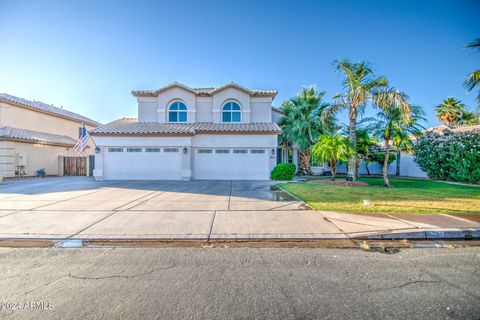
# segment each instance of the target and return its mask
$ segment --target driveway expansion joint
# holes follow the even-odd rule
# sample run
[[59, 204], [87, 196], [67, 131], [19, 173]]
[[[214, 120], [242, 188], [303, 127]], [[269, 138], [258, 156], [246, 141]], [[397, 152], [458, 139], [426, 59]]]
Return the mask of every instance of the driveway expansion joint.
[[215, 210], [213, 214], [212, 219], [210, 226], [209, 233], [208, 232], [207, 242], [211, 240], [212, 230], [213, 232], [213, 227], [215, 220], [217, 211]]

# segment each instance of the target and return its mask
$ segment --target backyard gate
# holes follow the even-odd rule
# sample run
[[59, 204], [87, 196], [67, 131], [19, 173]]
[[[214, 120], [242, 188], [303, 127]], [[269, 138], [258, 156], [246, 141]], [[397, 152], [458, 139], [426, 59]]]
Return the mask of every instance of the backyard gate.
[[86, 176], [87, 174], [87, 157], [64, 157], [64, 175], [67, 176]]

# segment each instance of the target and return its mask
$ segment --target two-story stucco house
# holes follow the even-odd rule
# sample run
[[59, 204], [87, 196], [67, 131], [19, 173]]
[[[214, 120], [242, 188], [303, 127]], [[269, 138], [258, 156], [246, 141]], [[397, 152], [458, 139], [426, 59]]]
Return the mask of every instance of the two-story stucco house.
[[[37, 170], [44, 168], [47, 175], [63, 175], [63, 157], [74, 157], [78, 156], [73, 147], [79, 137], [79, 130], [84, 124], [87, 131], [96, 128], [100, 123], [76, 113], [37, 101], [32, 101], [20, 98], [7, 94], [0, 94], [0, 177], [13, 177], [17, 175], [35, 176]], [[94, 154], [93, 144], [91, 143], [86, 153]]]
[[272, 102], [278, 92], [271, 90], [251, 90], [234, 83], [215, 88], [192, 88], [178, 83], [174, 83], [156, 90], [131, 91], [138, 101], [138, 118], [124, 118], [97, 128], [91, 132], [97, 146], [94, 175], [98, 179], [156, 179], [179, 180], [202, 179], [249, 179], [260, 180], [269, 179], [271, 171], [277, 162], [277, 136], [281, 131], [280, 127], [273, 121]]

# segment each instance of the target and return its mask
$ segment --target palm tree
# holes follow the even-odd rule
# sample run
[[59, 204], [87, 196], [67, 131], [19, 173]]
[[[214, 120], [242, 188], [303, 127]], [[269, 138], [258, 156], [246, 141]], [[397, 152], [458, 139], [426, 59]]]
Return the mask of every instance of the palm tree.
[[334, 181], [336, 174], [336, 165], [338, 161], [342, 162], [346, 161], [355, 154], [355, 150], [351, 147], [348, 139], [340, 135], [323, 134], [319, 138], [317, 143], [313, 146], [312, 153], [315, 158], [319, 161], [327, 161], [329, 164], [332, 171], [332, 176], [331, 180]]
[[462, 117], [459, 122], [462, 125], [470, 126], [471, 125], [479, 125], [480, 123], [480, 116], [479, 111], [476, 112], [466, 111], [463, 113]]
[[323, 101], [324, 91], [318, 92], [314, 86], [303, 87], [300, 93], [282, 104], [281, 108], [285, 115], [280, 119], [279, 123], [283, 131], [279, 139], [282, 144], [298, 146], [300, 152], [299, 167], [299, 172], [304, 175], [311, 175], [311, 147], [317, 140], [319, 135], [329, 132], [335, 127], [335, 121], [334, 114], [330, 112], [329, 105]]
[[[388, 86], [388, 82], [387, 78], [382, 76], [378, 77], [374, 75], [373, 71], [367, 63], [363, 62], [353, 63], [346, 59], [334, 61], [337, 72], [342, 72], [345, 77], [343, 81], [343, 92], [334, 97], [337, 101], [334, 105], [334, 109], [343, 108], [348, 109], [349, 123], [349, 138], [351, 147], [356, 150], [357, 139], [356, 136], [357, 127], [356, 129], [358, 112], [364, 110], [366, 103], [374, 97], [377, 91]], [[347, 180], [356, 181], [356, 155], [353, 155], [348, 161], [348, 175]]]
[[444, 98], [443, 102], [436, 106], [435, 105], [435, 110], [437, 114], [437, 118], [443, 123], [448, 126], [450, 126], [458, 124], [466, 110], [465, 111], [465, 106], [461, 101], [453, 97], [449, 97], [445, 99]]
[[[480, 82], [480, 70], [474, 70], [474, 71], [470, 73], [464, 83], [464, 84], [468, 91], [472, 91]], [[476, 48], [480, 49], [480, 38], [476, 38], [473, 42], [466, 45], [467, 48]], [[477, 103], [480, 107], [480, 90], [479, 93], [477, 97]]]
[[392, 145], [396, 150], [409, 150], [413, 147], [412, 136], [420, 134], [423, 128], [418, 122], [424, 120], [422, 109], [418, 106], [408, 104], [408, 108], [406, 105], [408, 98], [405, 94], [397, 91], [396, 98], [392, 98], [390, 94], [393, 90], [390, 89], [379, 95], [380, 98], [375, 100], [374, 104], [379, 110], [374, 118], [370, 120], [372, 124], [370, 128], [373, 134], [383, 140], [385, 147], [385, 155], [383, 165], [382, 174], [384, 181], [384, 187], [390, 187], [388, 176], [388, 166], [390, 153]]

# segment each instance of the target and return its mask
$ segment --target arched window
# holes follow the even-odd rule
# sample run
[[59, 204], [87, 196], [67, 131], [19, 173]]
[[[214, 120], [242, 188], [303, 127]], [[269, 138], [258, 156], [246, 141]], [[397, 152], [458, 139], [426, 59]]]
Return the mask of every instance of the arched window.
[[228, 101], [230, 102], [225, 103], [222, 109], [222, 122], [241, 122], [241, 108], [238, 103], [237, 103], [233, 101]]
[[176, 102], [171, 103], [168, 109], [168, 122], [187, 122], [187, 108], [185, 104], [183, 102], [179, 101], [174, 101]]

